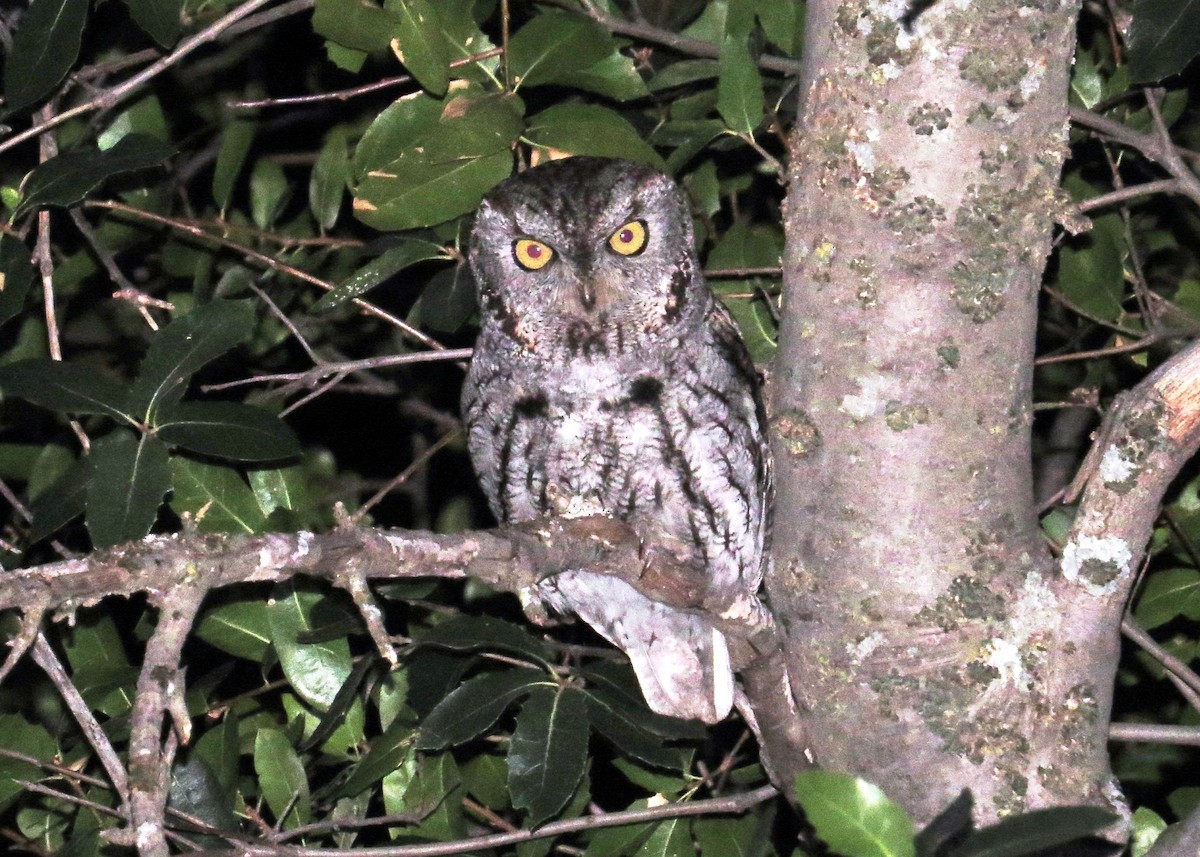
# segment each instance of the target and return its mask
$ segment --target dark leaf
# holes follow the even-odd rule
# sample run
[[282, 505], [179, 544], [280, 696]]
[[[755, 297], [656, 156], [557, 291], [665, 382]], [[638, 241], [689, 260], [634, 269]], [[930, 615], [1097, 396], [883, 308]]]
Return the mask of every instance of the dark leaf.
[[1182, 615], [1194, 620], [1200, 620], [1200, 570], [1182, 567], [1157, 570], [1150, 575], [1137, 602], [1135, 618], [1143, 628], [1149, 630], [1164, 624], [1177, 616]]
[[1134, 0], [1132, 11], [1133, 18], [1128, 37], [1129, 64], [1132, 83], [1152, 83], [1182, 71], [1200, 51], [1200, 0]]
[[214, 170], [212, 189], [214, 202], [223, 213], [226, 209], [232, 196], [238, 176], [244, 165], [256, 132], [255, 123], [245, 120], [233, 120], [223, 127], [221, 142]]
[[543, 641], [533, 636], [520, 626], [495, 617], [481, 616], [460, 616], [442, 622], [417, 637], [419, 643], [463, 651], [506, 651], [527, 656], [544, 662], [552, 656], [552, 651]]
[[955, 857], [1018, 857], [1060, 846], [1094, 834], [1120, 821], [1119, 817], [1111, 812], [1096, 807], [1078, 806], [1036, 810], [1005, 819], [970, 836], [955, 852]]
[[45, 359], [28, 359], [0, 367], [0, 389], [6, 397], [21, 398], [48, 409], [74, 414], [101, 414], [124, 420], [129, 419], [122, 405], [127, 389], [93, 368], [86, 368], [80, 365]]
[[404, 719], [397, 719], [391, 723], [385, 731], [371, 742], [369, 748], [344, 781], [339, 783], [328, 799], [333, 800], [357, 794], [375, 785], [385, 777], [398, 769], [405, 760], [415, 755], [416, 725]]
[[322, 230], [329, 230], [335, 225], [345, 193], [350, 174], [347, 133], [344, 127], [336, 126], [329, 134], [314, 165], [309, 186], [309, 207]]
[[820, 838], [835, 851], [863, 857], [914, 857], [915, 852], [912, 821], [904, 810], [889, 799], [877, 786], [852, 776], [815, 770], [798, 773], [796, 780], [797, 799]]
[[[169, 807], [197, 819], [215, 829], [236, 832], [240, 827], [232, 809], [229, 794], [214, 775], [204, 760], [196, 755], [192, 755], [172, 766], [170, 772], [171, 778], [168, 800]], [[188, 834], [198, 845], [219, 849], [224, 841], [215, 837], [196, 834]]]
[[92, 463], [85, 458], [76, 462], [50, 486], [36, 496], [30, 503], [32, 518], [29, 541], [36, 542], [56, 532], [69, 522], [84, 513], [88, 481], [91, 476]]
[[514, 808], [528, 810], [529, 824], [536, 826], [557, 813], [570, 798], [583, 773], [587, 756], [588, 726], [587, 709], [583, 694], [570, 687], [548, 688], [535, 688], [524, 705], [518, 717], [507, 755], [510, 791]]
[[696, 721], [664, 716], [649, 710], [645, 703], [632, 669], [627, 664], [612, 662], [593, 662], [580, 670], [580, 674], [586, 679], [594, 694], [606, 696], [606, 705], [622, 708], [637, 719], [642, 728], [667, 740], [702, 740], [707, 734], [704, 725]]
[[959, 796], [925, 827], [915, 838], [917, 857], [938, 857], [947, 853], [947, 848], [962, 842], [973, 829], [973, 799], [969, 789], [963, 789]]
[[299, 748], [301, 752], [307, 752], [319, 746], [331, 736], [343, 723], [349, 710], [358, 700], [358, 693], [370, 670], [376, 666], [377, 660], [369, 657], [360, 657], [331, 703], [327, 711], [323, 713], [319, 723], [309, 736], [305, 738]]
[[680, 750], [666, 747], [662, 737], [644, 728], [641, 722], [641, 712], [611, 694], [600, 692], [588, 692], [587, 699], [589, 718], [593, 726], [619, 749], [650, 765], [667, 768], [678, 768], [681, 757]]
[[162, 47], [169, 47], [177, 40], [181, 27], [181, 14], [185, 0], [123, 0], [137, 25]]
[[345, 279], [312, 306], [311, 311], [317, 313], [328, 310], [365, 293], [401, 270], [424, 261], [447, 258], [445, 249], [439, 244], [422, 239], [405, 238], [397, 245], [392, 247]]
[[154, 436], [118, 430], [94, 442], [88, 457], [92, 465], [86, 493], [86, 522], [93, 544], [99, 548], [139, 539], [146, 535], [153, 524], [164, 496], [170, 488], [170, 474], [167, 447]]
[[492, 725], [513, 701], [547, 682], [546, 674], [535, 670], [517, 669], [477, 676], [467, 681], [447, 696], [423, 721], [417, 746], [419, 750], [442, 749], [474, 738]]
[[271, 412], [252, 406], [234, 402], [187, 402], [174, 405], [159, 412], [155, 425], [156, 434], [166, 443], [180, 446], [197, 453], [240, 461], [264, 461], [296, 457], [300, 452], [299, 441], [290, 427]]
[[30, 253], [25, 244], [13, 236], [7, 235], [0, 236], [0, 324], [5, 323], [23, 310], [34, 276]]
[[254, 328], [254, 311], [249, 301], [214, 300], [174, 319], [169, 325], [157, 332], [140, 367], [139, 376], [129, 392], [127, 403], [130, 411], [147, 423], [154, 423], [156, 409], [181, 397], [190, 376], [203, 366], [249, 338]]
[[12, 113], [40, 100], [54, 89], [70, 69], [78, 56], [90, 0], [40, 0], [29, 5], [19, 23], [6, 58], [4, 76], [5, 113]]
[[419, 300], [419, 320], [423, 327], [442, 333], [456, 333], [467, 323], [477, 307], [476, 292], [469, 266], [463, 262], [437, 272], [429, 280]]
[[388, 8], [382, 8], [374, 3], [365, 3], [360, 0], [317, 0], [313, 13], [312, 25], [315, 32], [341, 46], [364, 51], [385, 49], [398, 30], [398, 13]]
[[60, 154], [39, 165], [29, 174], [23, 189], [23, 197], [14, 214], [14, 218], [43, 206], [69, 207], [78, 203], [89, 193], [109, 178], [121, 174], [162, 165], [171, 154], [171, 148], [158, 140], [145, 134], [129, 134], [105, 151], [83, 149]]

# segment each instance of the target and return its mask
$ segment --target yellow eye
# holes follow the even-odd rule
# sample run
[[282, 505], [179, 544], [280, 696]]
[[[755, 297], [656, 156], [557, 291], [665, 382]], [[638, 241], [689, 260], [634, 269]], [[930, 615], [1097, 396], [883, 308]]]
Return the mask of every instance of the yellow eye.
[[554, 250], [546, 244], [532, 239], [518, 239], [513, 244], [513, 255], [516, 262], [520, 267], [526, 270], [535, 271], [543, 268], [554, 258]]
[[635, 220], [627, 223], [617, 229], [610, 237], [608, 241], [610, 248], [620, 255], [631, 256], [640, 252], [645, 248], [648, 238], [646, 223], [642, 220]]

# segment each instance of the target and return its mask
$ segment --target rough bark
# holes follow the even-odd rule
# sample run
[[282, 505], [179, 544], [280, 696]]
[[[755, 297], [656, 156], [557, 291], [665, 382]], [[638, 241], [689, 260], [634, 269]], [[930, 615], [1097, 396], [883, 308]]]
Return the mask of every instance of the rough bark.
[[[1076, 661], [1115, 662], [1117, 627], [1107, 628], [1065, 664], [1054, 659], [1079, 641], [1058, 634], [1055, 564], [1040, 535], [1032, 493], [1030, 442], [1031, 386], [1038, 288], [1052, 233], [1065, 140], [1068, 70], [1073, 47], [1074, 7], [1069, 4], [991, 0], [934, 4], [906, 29], [903, 4], [817, 1], [809, 4], [802, 108], [792, 142], [782, 338], [773, 392], [778, 484], [776, 572], [767, 589], [788, 637], [791, 674], [819, 764], [869, 777], [925, 822], [969, 787], [981, 822], [1030, 807], [1105, 800], [1111, 789], [1104, 744], [1109, 694]], [[1057, 671], [1083, 678], [1064, 688], [1048, 679]]]

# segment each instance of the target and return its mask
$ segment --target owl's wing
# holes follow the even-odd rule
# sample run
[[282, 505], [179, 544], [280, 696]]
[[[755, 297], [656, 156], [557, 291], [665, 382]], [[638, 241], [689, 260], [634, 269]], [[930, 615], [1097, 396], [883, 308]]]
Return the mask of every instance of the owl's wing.
[[620, 578], [583, 571], [568, 571], [542, 581], [536, 594], [558, 612], [573, 612], [628, 655], [649, 708], [660, 714], [714, 723], [726, 718], [733, 704], [734, 682], [726, 639], [705, 617], [676, 610], [648, 599]]

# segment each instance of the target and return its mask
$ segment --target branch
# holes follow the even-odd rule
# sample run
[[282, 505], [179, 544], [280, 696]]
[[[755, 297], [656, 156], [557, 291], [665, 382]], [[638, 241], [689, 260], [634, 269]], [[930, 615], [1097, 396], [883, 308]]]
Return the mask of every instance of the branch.
[[216, 39], [224, 30], [273, 0], [250, 0], [219, 19], [205, 29], [182, 41], [173, 51], [112, 89], [104, 92], [84, 103], [51, 117], [0, 143], [0, 153], [72, 119], [100, 109], [109, 109], [137, 90], [144, 84], [177, 63], [194, 50]]
[[764, 786], [741, 795], [694, 801], [684, 801], [647, 809], [608, 813], [548, 823], [534, 830], [523, 830], [479, 836], [452, 842], [394, 846], [340, 849], [329, 849], [251, 844], [238, 844], [234, 853], [248, 857], [429, 857], [458, 854], [522, 843], [527, 841], [586, 830], [650, 822], [697, 815], [740, 814], [780, 793], [772, 786]]

